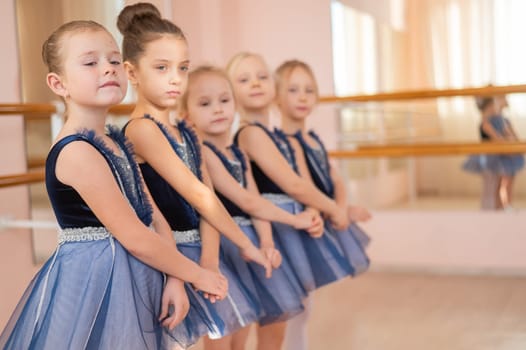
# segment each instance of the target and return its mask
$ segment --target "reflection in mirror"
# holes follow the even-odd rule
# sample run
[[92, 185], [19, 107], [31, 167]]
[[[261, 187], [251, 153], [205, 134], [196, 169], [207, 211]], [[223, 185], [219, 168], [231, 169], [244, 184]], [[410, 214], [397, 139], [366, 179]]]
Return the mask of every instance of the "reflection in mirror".
[[[431, 156], [424, 151], [421, 156], [404, 158], [393, 156], [385, 158], [352, 157], [339, 160], [344, 176], [348, 179], [350, 199], [368, 206], [372, 209], [401, 208], [426, 209], [503, 209], [524, 208], [526, 200], [526, 178], [523, 174], [524, 158], [522, 154], [475, 154], [452, 152], [448, 155]], [[487, 117], [481, 114], [473, 97], [463, 97], [393, 102], [355, 103], [342, 105], [338, 112], [341, 130], [339, 149], [354, 149], [358, 146], [411, 144], [420, 145], [438, 145], [446, 143], [478, 143], [484, 141], [490, 150], [492, 139], [488, 136], [482, 139], [482, 124], [490, 124], [486, 127], [496, 140], [520, 141], [520, 131], [525, 124], [520, 99], [524, 99], [524, 94], [514, 94], [509, 97], [509, 106], [500, 102], [498, 111], [491, 110]]]

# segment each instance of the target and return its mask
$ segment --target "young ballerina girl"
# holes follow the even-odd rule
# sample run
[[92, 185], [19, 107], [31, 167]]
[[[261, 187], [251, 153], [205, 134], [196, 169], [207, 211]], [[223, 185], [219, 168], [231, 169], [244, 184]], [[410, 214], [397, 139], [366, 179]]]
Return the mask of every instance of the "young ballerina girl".
[[[348, 219], [346, 211], [339, 207], [335, 201], [325, 195], [308, 180], [299, 176], [297, 169], [296, 158], [286, 139], [278, 139], [268, 128], [270, 108], [274, 100], [275, 94], [274, 82], [264, 61], [260, 56], [249, 53], [240, 53], [229, 62], [227, 70], [233, 86], [241, 118], [240, 129], [234, 138], [235, 142], [248, 156], [256, 183], [261, 194], [289, 212], [296, 212], [302, 207], [301, 203], [307, 206], [309, 210], [320, 212], [327, 216], [337, 228], [342, 229], [348, 226]], [[351, 272], [351, 268], [338, 243], [331, 235], [324, 234], [323, 224], [317, 236], [310, 235], [303, 231], [296, 230], [292, 227], [274, 222], [273, 229], [278, 243], [278, 247], [289, 260], [305, 289], [310, 291], [348, 276]], [[304, 338], [305, 326], [308, 315], [309, 301], [305, 300], [306, 311], [288, 322], [288, 329], [295, 324], [301, 325], [301, 334], [295, 336], [301, 342]], [[296, 343], [297, 349], [304, 348], [305, 344]]]
[[[327, 153], [323, 144], [315, 132], [306, 130], [306, 120], [311, 114], [318, 100], [318, 91], [317, 84], [311, 69], [305, 62], [294, 60], [285, 62], [277, 68], [275, 76], [277, 96], [276, 102], [281, 114], [281, 135], [289, 140], [298, 158], [303, 158], [305, 162], [297, 162], [308, 166], [300, 168], [300, 173], [311, 178], [316, 186], [328, 196], [335, 199], [339, 206], [347, 210], [352, 221], [366, 221], [371, 217], [366, 209], [355, 206], [348, 206], [345, 186], [335, 167], [329, 164]], [[336, 230], [328, 222], [328, 229], [338, 240], [352, 268], [352, 274], [356, 275], [365, 271], [370, 264], [364, 249], [369, 242], [369, 237], [354, 223], [343, 230]]]
[[[135, 162], [120, 133], [112, 129], [106, 135], [105, 122], [109, 107], [118, 104], [124, 96], [127, 84], [119, 50], [113, 38], [105, 28], [93, 21], [73, 21], [63, 25], [54, 32], [43, 45], [43, 58], [49, 69], [46, 82], [53, 92], [62, 97], [67, 107], [67, 119], [48, 155], [46, 163], [46, 187], [60, 227], [59, 244], [55, 252], [33, 279], [0, 337], [0, 349], [161, 349], [178, 343], [163, 326], [174, 327], [185, 315], [188, 303], [180, 278], [192, 283], [194, 287], [222, 298], [226, 294], [227, 282], [219, 273], [203, 269], [177, 251], [167, 225], [155, 206], [150, 203]], [[160, 271], [166, 272], [168, 278], [163, 293], [163, 275]], [[170, 304], [176, 308], [172, 316], [166, 313]], [[155, 233], [147, 226], [153, 226], [160, 234]]]
[[[512, 209], [512, 193], [514, 177], [524, 166], [524, 155], [507, 154], [505, 155], [474, 155], [469, 157], [467, 161], [463, 164], [463, 168], [470, 172], [481, 174], [485, 183], [482, 198], [482, 209]], [[508, 106], [505, 95], [497, 96], [478, 97], [476, 100], [477, 107], [481, 113], [482, 121], [480, 127], [480, 135], [483, 142], [494, 142], [517, 141], [519, 140], [509, 120], [503, 116], [503, 109]]]
[[[231, 128], [235, 112], [235, 101], [231, 85], [225, 71], [211, 66], [201, 66], [192, 71], [189, 76], [188, 85], [181, 104], [182, 112], [195, 127], [204, 141], [203, 154], [215, 189], [223, 203], [253, 243], [264, 249], [269, 260], [273, 261], [274, 269], [272, 279], [266, 279], [258, 267], [253, 264], [247, 264], [241, 257], [237, 248], [228, 240], [222, 239], [222, 249], [229, 266], [233, 267], [247, 282], [253, 276], [256, 289], [265, 315], [259, 320], [258, 337], [258, 349], [280, 349], [283, 341], [286, 320], [300, 313], [303, 309], [301, 299], [306, 295], [290, 267], [290, 263], [286, 260], [279, 266], [280, 255], [275, 246], [269, 221], [277, 221], [298, 229], [320, 229], [314, 226], [312, 213], [304, 212], [294, 215], [276, 206], [260, 196], [253, 178], [250, 166], [241, 150], [232, 143]], [[233, 346], [243, 350], [247, 332], [237, 332], [233, 338]]]
[[179, 249], [182, 253], [202, 266], [222, 273], [228, 279], [229, 289], [226, 300], [213, 304], [214, 298], [207, 300], [208, 296], [189, 290], [190, 304], [197, 304], [211, 321], [207, 329], [188, 317], [178, 329], [194, 335], [207, 335], [211, 338], [221, 338], [257, 320], [261, 315], [257, 304], [256, 291], [249, 290], [222, 261], [219, 256], [219, 230], [238, 246], [243, 257], [256, 262], [264, 267], [266, 275], [270, 278], [270, 264], [264, 256], [241, 231], [209, 186], [210, 182], [206, 169], [201, 163], [200, 145], [193, 131], [183, 121], [176, 121], [174, 125], [170, 119], [170, 113], [176, 106], [185, 90], [189, 63], [187, 42], [181, 30], [171, 22], [161, 18], [159, 11], [150, 3], [140, 3], [124, 7], [119, 16], [117, 25], [123, 36], [123, 54], [128, 77], [137, 92], [137, 102], [129, 122], [123, 130], [133, 144], [143, 176], [154, 200], [170, 225]]

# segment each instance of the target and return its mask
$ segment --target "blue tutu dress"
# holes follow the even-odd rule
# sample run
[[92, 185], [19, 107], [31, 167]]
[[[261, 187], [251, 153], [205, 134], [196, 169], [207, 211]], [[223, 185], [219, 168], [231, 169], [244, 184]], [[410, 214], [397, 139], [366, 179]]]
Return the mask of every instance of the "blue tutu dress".
[[[249, 288], [257, 291], [263, 314], [259, 321], [259, 325], [265, 325], [290, 319], [303, 311], [302, 300], [307, 294], [294, 274], [288, 260], [283, 260], [279, 268], [273, 270], [271, 278], [266, 278], [264, 268], [252, 262], [246, 262], [240, 255], [239, 248], [228, 239], [222, 235], [221, 242], [222, 253], [228, 266], [238, 274], [243, 282], [247, 284], [252, 284]], [[246, 177], [247, 166], [244, 156], [237, 146], [233, 145], [229, 147], [233, 159], [229, 158], [210, 143], [204, 142], [205, 146], [209, 147], [218, 157], [227, 170], [240, 185], [245, 189], [247, 184]], [[259, 238], [251, 221], [250, 216], [234, 203], [220, 193], [216, 191], [218, 196], [232, 217], [255, 246], [260, 247]]]
[[77, 192], [71, 187], [60, 182], [55, 175], [56, 161], [62, 149], [71, 142], [88, 142], [103, 155], [121, 189], [143, 223], [148, 226], [152, 223], [151, 206], [145, 196], [136, 164], [119, 131], [110, 128], [109, 136], [121, 147], [122, 154], [116, 154], [90, 131], [83, 131], [63, 138], [52, 147], [46, 161], [46, 184], [49, 197], [60, 227], [59, 234], [59, 245], [54, 253], [32, 280], [0, 337], [0, 349], [47, 349], [51, 350], [70, 349], [170, 349], [178, 342], [158, 323], [164, 279], [163, 274], [131, 256], [102, 224]]
[[[521, 154], [505, 154], [501, 155], [495, 154], [479, 154], [469, 156], [467, 160], [462, 164], [463, 169], [469, 172], [480, 174], [484, 172], [489, 172], [501, 176], [513, 176], [524, 168], [524, 156]], [[492, 126], [499, 135], [504, 136], [504, 130], [509, 121], [501, 115], [490, 117], [489, 121]], [[482, 141], [490, 141], [490, 136], [485, 133], [480, 125], [480, 133]]]
[[[336, 230], [327, 220], [325, 226], [330, 235], [337, 239], [344, 252], [351, 266], [353, 276], [364, 272], [368, 269], [370, 262], [365, 250], [370, 241], [369, 237], [357, 224], [353, 223], [344, 230], [340, 231]], [[309, 169], [310, 174], [316, 186], [329, 197], [334, 198], [334, 186], [330, 174], [330, 165], [324, 145], [314, 131], [309, 131], [309, 135], [318, 145], [318, 147], [311, 147], [305, 140], [301, 132], [299, 131], [292, 136], [297, 139], [303, 150], [304, 156]]]
[[[325, 234], [318, 238], [313, 238], [306, 232], [302, 230], [297, 230], [291, 226], [276, 222], [272, 222], [273, 232], [276, 243], [276, 248], [280, 250], [290, 263], [294, 272], [304, 288], [308, 292], [344, 278], [350, 274], [351, 268], [338, 243], [331, 235]], [[255, 162], [250, 162], [255, 181], [262, 196], [271, 201], [276, 205], [292, 214], [297, 214], [304, 209], [302, 205], [283, 192], [279, 186], [272, 181]], [[240, 133], [247, 127], [258, 127], [264, 130], [294, 170], [297, 171], [294, 155], [290, 146], [287, 141], [278, 137], [258, 122], [240, 129], [234, 139], [236, 143]]]
[[[186, 290], [191, 304], [195, 311], [188, 314], [181, 324], [176, 327], [171, 335], [177, 339], [187, 339], [189, 343], [184, 345], [189, 346], [200, 337], [206, 335], [213, 340], [232, 333], [258, 320], [261, 314], [261, 310], [257, 301], [257, 291], [247, 289], [234, 271], [227, 267], [220, 257], [219, 265], [220, 271], [228, 279], [228, 294], [224, 300], [213, 303], [206, 299], [201, 292], [196, 292], [191, 285], [186, 284]], [[161, 176], [157, 173], [150, 164], [144, 162], [139, 165], [146, 184], [155, 202], [171, 227], [179, 251], [194, 262], [199, 263], [201, 255], [201, 239], [199, 231], [200, 214]], [[168, 131], [164, 126], [146, 114], [144, 118], [152, 121], [158, 126], [172, 147], [174, 151], [192, 172], [201, 180], [201, 154], [195, 134], [186, 126], [185, 122], [178, 122], [177, 127], [184, 142], [179, 143]]]

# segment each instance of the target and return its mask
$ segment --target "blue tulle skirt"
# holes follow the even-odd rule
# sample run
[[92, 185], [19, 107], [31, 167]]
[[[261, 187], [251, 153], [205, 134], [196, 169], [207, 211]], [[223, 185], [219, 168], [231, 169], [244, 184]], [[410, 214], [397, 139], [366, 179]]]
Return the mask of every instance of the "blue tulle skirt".
[[[250, 284], [243, 281], [220, 258], [219, 265], [220, 271], [228, 280], [228, 296], [223, 300], [213, 303], [206, 299], [201, 292], [197, 292], [187, 284], [187, 292], [189, 299], [194, 311], [190, 312], [180, 325], [177, 326], [171, 334], [175, 339], [185, 338], [191, 341], [196, 338], [207, 335], [212, 339], [216, 339], [231, 334], [240, 329], [254, 322], [257, 322], [261, 316], [262, 311], [257, 301], [258, 299], [256, 291], [250, 288]], [[177, 246], [180, 252], [187, 257], [197, 263], [199, 263], [201, 255], [201, 242], [195, 242], [193, 243], [178, 243]]]
[[14, 312], [0, 338], [0, 349], [48, 349], [52, 350], [71, 349], [168, 349], [177, 343], [159, 322], [160, 309], [163, 286], [163, 275], [130, 255], [119, 243], [111, 237], [94, 241], [70, 242], [59, 245], [55, 253], [44, 265], [31, 282]]
[[462, 165], [463, 169], [469, 172], [480, 173], [487, 171], [500, 175], [514, 176], [519, 171], [524, 168], [525, 163], [523, 155], [511, 154], [504, 155], [484, 154], [479, 155], [471, 155]]
[[[249, 289], [257, 291], [258, 301], [263, 311], [262, 316], [259, 321], [259, 325], [265, 325], [277, 322], [285, 321], [295, 316], [304, 310], [302, 300], [307, 294], [294, 274], [289, 263], [285, 258], [279, 268], [274, 269], [270, 278], [266, 278], [264, 269], [259, 265], [251, 262], [247, 263], [240, 255], [238, 247], [222, 235], [221, 244], [223, 257], [227, 266], [237, 273], [241, 280], [250, 285]], [[241, 228], [254, 245], [259, 246], [259, 238], [254, 228], [248, 219], [246, 224], [240, 224]]]
[[349, 228], [352, 232], [355, 239], [357, 239], [360, 244], [364, 249], [368, 247], [370, 243], [371, 239], [369, 235], [358, 225], [356, 223], [352, 223]]
[[[344, 278], [350, 275], [352, 270], [336, 238], [332, 235], [325, 233], [319, 238], [313, 238], [307, 232], [297, 230], [290, 226], [284, 224], [272, 222], [273, 232], [277, 243], [277, 247], [288, 260], [305, 290], [311, 291]], [[302, 206], [291, 198], [285, 195], [263, 195], [281, 208], [289, 212], [294, 214], [298, 213], [302, 210]]]
[[347, 260], [350, 265], [352, 277], [364, 272], [369, 268], [370, 262], [365, 250], [370, 241], [369, 236], [357, 225], [353, 223], [347, 229], [340, 231], [334, 229], [331, 224], [326, 222], [326, 232], [337, 240], [344, 253]]

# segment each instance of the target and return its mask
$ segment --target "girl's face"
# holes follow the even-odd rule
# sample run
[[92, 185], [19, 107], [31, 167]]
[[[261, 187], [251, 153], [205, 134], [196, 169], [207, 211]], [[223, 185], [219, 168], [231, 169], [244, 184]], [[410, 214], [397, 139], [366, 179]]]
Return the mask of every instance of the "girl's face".
[[200, 132], [204, 134], [215, 135], [222, 134], [226, 132], [230, 133], [230, 128], [234, 118], [235, 112], [235, 104], [232, 90], [228, 81], [225, 77], [212, 73], [202, 73], [194, 80], [192, 80], [188, 90], [187, 108], [188, 118]]
[[284, 79], [283, 83], [278, 94], [277, 103], [282, 113], [282, 118], [304, 119], [310, 115], [317, 102], [316, 84], [312, 76], [304, 69], [300, 67], [295, 67], [289, 74], [288, 78]]
[[493, 101], [494, 109], [494, 113], [497, 114], [502, 114], [503, 109], [509, 106], [505, 95], [497, 95], [499, 96], [495, 96]]
[[144, 53], [140, 58], [138, 62], [138, 67], [134, 67], [126, 62], [129, 80], [136, 86], [138, 93], [142, 95], [148, 102], [160, 109], [166, 109], [175, 107], [180, 97], [184, 93], [187, 84], [189, 64], [188, 47], [185, 39], [169, 34], [147, 44]]
[[123, 68], [121, 55], [117, 45], [112, 36], [104, 30], [85, 30], [64, 35], [62, 46], [63, 70], [62, 74], [54, 75], [59, 77], [56, 81], [60, 81], [60, 91], [53, 90], [65, 98], [66, 103], [73, 103], [80, 106], [99, 107], [106, 108], [119, 103], [125, 96], [127, 85], [126, 76]]
[[247, 111], [267, 108], [271, 103], [275, 96], [275, 89], [273, 80], [264, 62], [258, 56], [249, 56], [240, 61], [232, 75], [232, 83], [236, 96], [238, 105]]

